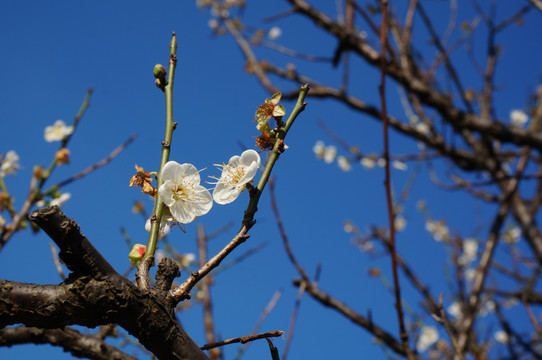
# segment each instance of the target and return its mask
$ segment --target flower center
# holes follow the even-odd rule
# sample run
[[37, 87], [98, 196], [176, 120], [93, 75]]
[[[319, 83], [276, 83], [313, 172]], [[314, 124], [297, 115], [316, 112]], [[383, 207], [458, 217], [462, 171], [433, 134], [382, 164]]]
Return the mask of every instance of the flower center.
[[237, 167], [233, 168], [227, 165], [223, 167], [226, 173], [222, 176], [224, 176], [224, 182], [233, 185], [231, 186], [236, 186], [241, 180], [245, 174], [245, 169], [242, 167]]

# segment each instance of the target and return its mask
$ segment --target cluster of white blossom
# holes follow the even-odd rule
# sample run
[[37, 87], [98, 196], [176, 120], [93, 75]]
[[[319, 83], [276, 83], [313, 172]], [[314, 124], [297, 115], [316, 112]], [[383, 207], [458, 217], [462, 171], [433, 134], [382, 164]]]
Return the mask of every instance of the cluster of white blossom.
[[444, 221], [436, 221], [431, 219], [427, 219], [425, 225], [426, 230], [432, 235], [435, 240], [439, 242], [442, 241], [448, 241], [450, 238], [450, 233], [448, 227], [446, 226]]
[[438, 331], [436, 327], [432, 326], [423, 326], [421, 329], [421, 333], [417, 340], [416, 344], [416, 348], [419, 352], [423, 352], [427, 350], [427, 349], [438, 341], [439, 337]]
[[[318, 159], [322, 159], [325, 163], [330, 164], [336, 160], [340, 169], [346, 172], [351, 170], [352, 168], [351, 160], [342, 155], [337, 155], [337, 148], [333, 145], [328, 145], [326, 146], [322, 140], [318, 140], [313, 147], [313, 151]], [[361, 156], [360, 163], [365, 169], [372, 169], [376, 166], [383, 167], [386, 165], [386, 160], [373, 154], [374, 155]], [[408, 167], [406, 163], [398, 160], [391, 161], [391, 165], [394, 169], [405, 171]]]
[[4, 155], [0, 158], [0, 177], [4, 177], [7, 175], [15, 175], [16, 172], [20, 167], [18, 163], [19, 157], [15, 151], [11, 150]]
[[[213, 201], [221, 205], [228, 204], [234, 201], [246, 187], [249, 182], [254, 178], [260, 165], [260, 155], [255, 150], [247, 150], [239, 156], [234, 156], [229, 159], [228, 164], [215, 165], [223, 170], [211, 195], [210, 191], [200, 184], [201, 180], [199, 172], [194, 165], [188, 163], [180, 164], [174, 161], [167, 162], [161, 170], [163, 184], [157, 189], [163, 203], [168, 207], [168, 213], [162, 217], [159, 232], [159, 239], [168, 234], [171, 228], [171, 222], [187, 224], [193, 221], [198, 217], [207, 214], [213, 206]], [[149, 232], [151, 223], [149, 218], [145, 227]]]

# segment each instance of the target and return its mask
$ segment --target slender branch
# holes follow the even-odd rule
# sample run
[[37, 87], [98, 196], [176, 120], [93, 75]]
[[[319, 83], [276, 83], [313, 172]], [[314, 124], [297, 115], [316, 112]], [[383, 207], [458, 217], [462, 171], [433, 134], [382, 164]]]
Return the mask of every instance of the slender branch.
[[399, 325], [400, 336], [405, 353], [408, 359], [412, 359], [410, 348], [408, 341], [408, 334], [404, 323], [404, 319], [398, 273], [396, 246], [395, 245], [395, 215], [392, 196], [391, 187], [390, 158], [389, 151], [388, 124], [387, 109], [386, 103], [385, 86], [386, 73], [385, 64], [386, 54], [388, 1], [386, 0], [381, 0], [381, 4], [382, 18], [380, 31], [381, 53], [381, 73], [379, 90], [381, 102], [384, 143], [385, 175], [385, 185], [390, 235], [390, 244], [391, 261], [395, 294], [395, 304]]
[[[31, 208], [34, 204], [38, 197], [46, 181], [51, 175], [57, 164], [57, 159], [55, 157], [47, 170], [42, 173], [47, 175], [38, 180], [34, 175], [32, 178], [28, 195], [20, 210], [18, 212], [9, 226], [9, 230], [0, 234], [0, 251], [9, 240], [14, 233], [19, 230], [22, 221], [26, 219]], [[82, 117], [86, 111], [89, 105], [89, 100], [93, 90], [89, 89], [87, 92], [79, 110], [74, 119], [72, 133], [68, 135], [62, 140], [60, 148], [61, 149], [65, 148], [71, 138], [74, 134], [77, 127]]]
[[[210, 287], [213, 281], [211, 276], [209, 275], [202, 281], [200, 289], [203, 295], [203, 311], [205, 335], [207, 343], [216, 343], [214, 328], [214, 322], [212, 308], [212, 303]], [[199, 224], [197, 230], [198, 230], [197, 243], [200, 266], [203, 266], [207, 260], [207, 239], [203, 225]], [[215, 360], [220, 359], [221, 353], [218, 349], [212, 349], [209, 353], [211, 360]]]
[[309, 281], [309, 278], [306, 272], [301, 265], [297, 262], [291, 249], [289, 243], [287, 234], [281, 219], [280, 215], [276, 201], [274, 186], [275, 181], [272, 178], [269, 182], [269, 186], [271, 205], [275, 216], [275, 220], [279, 229], [283, 243], [285, 249], [289, 259], [304, 280]]
[[[173, 120], [173, 100], [172, 96], [177, 58], [176, 54], [177, 46], [176, 34], [173, 31], [170, 46], [169, 63], [167, 77], [167, 83], [163, 89], [165, 94], [166, 110], [166, 122], [164, 139], [162, 143], [161, 161], [157, 178], [157, 190], [163, 183], [161, 170], [168, 161], [169, 157], [173, 131], [175, 130], [176, 124]], [[144, 289], [150, 289], [149, 275], [148, 272], [153, 262], [158, 240], [158, 234], [164, 206], [160, 194], [157, 192], [153, 214], [151, 217], [151, 227], [145, 254], [138, 268], [136, 275], [136, 282], [139, 288]]]
[[248, 342], [260, 339], [272, 337], [279, 337], [283, 335], [283, 331], [274, 331], [253, 335], [244, 336], [210, 344], [207, 344], [201, 347], [202, 350], [207, 350], [221, 346], [236, 343], [240, 343], [244, 344]]
[[[108, 164], [123, 151], [135, 140], [136, 136], [137, 135], [133, 134], [125, 141], [119, 146], [110, 153], [107, 157], [92, 165], [75, 175], [71, 177], [56, 184], [53, 188], [60, 188], [69, 184], [77, 180], [82, 178], [96, 170]], [[48, 191], [44, 192], [47, 193]]]
[[294, 279], [294, 286], [300, 286], [303, 282], [306, 288], [306, 292], [323, 305], [331, 308], [337, 311], [356, 324], [364, 328], [385, 344], [392, 351], [402, 356], [406, 356], [405, 350], [402, 344], [392, 335], [371, 321], [372, 320], [361, 315], [343, 303], [340, 302], [328, 294], [320, 290], [308, 282], [301, 279]]

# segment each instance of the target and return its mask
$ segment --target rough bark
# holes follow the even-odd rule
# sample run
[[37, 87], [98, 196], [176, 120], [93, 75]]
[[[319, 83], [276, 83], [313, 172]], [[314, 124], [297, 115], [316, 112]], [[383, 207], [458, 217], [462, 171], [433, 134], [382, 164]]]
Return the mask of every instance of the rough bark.
[[148, 290], [140, 290], [128, 280], [116, 272], [79, 230], [79, 226], [72, 220], [66, 217], [57, 206], [37, 210], [30, 215], [30, 219], [40, 226], [55, 242], [60, 248], [59, 257], [73, 273], [60, 285], [42, 285], [28, 284], [4, 280], [0, 280], [0, 327], [19, 323], [46, 329], [57, 329], [69, 325], [80, 325], [91, 327], [113, 323], [121, 326], [140, 341], [145, 347], [160, 359], [207, 359], [207, 357], [185, 332], [176, 319], [174, 312], [175, 302], [171, 301], [166, 288], [171, 286], [171, 280], [180, 273], [171, 268], [172, 262], [164, 262], [157, 276], [161, 287]]

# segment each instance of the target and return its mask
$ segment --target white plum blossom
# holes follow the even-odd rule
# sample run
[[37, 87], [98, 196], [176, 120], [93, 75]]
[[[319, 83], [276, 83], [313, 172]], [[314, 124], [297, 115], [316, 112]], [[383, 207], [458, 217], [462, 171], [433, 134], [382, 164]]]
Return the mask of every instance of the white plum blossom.
[[[169, 233], [171, 229], [171, 225], [170, 222], [174, 220], [170, 217], [166, 216], [162, 216], [160, 223], [158, 234], [158, 239], [162, 239], [164, 237]], [[151, 218], [148, 218], [145, 224], [145, 230], [150, 233], [151, 227]]]
[[275, 40], [281, 36], [282, 32], [282, 31], [279, 27], [273, 26], [269, 31], [267, 35], [270, 40]]
[[461, 319], [463, 316], [463, 312], [460, 304], [458, 301], [454, 301], [447, 309], [447, 312], [456, 319]]
[[508, 244], [512, 244], [516, 243], [520, 240], [521, 234], [521, 229], [518, 228], [520, 227], [515, 226], [511, 226], [510, 228], [509, 226], [501, 236], [502, 240]]
[[213, 30], [215, 30], [219, 28], [219, 23], [217, 19], [210, 19], [208, 22], [208, 26]]
[[395, 169], [404, 171], [407, 170], [408, 167], [406, 163], [403, 162], [398, 160], [394, 160], [392, 163], [392, 167], [396, 168]]
[[347, 172], [351, 170], [351, 165], [349, 161], [346, 157], [342, 156], [338, 156], [337, 158], [337, 162], [340, 169], [343, 171]]
[[313, 151], [318, 159], [323, 159], [325, 154], [325, 146], [323, 141], [319, 140], [318, 140], [313, 147]]
[[200, 175], [194, 165], [187, 163], [181, 165], [174, 161], [168, 161], [161, 170], [161, 176], [164, 183], [159, 187], [158, 192], [163, 202], [169, 209], [175, 221], [185, 224], [190, 223], [198, 217], [207, 213], [211, 209], [213, 204], [211, 195], [207, 189], [200, 185]]
[[424, 135], [428, 135], [430, 131], [429, 126], [426, 124], [422, 122], [415, 124], [415, 130], [419, 133]]
[[459, 259], [461, 265], [467, 265], [476, 259], [478, 248], [478, 243], [476, 239], [470, 238], [468, 238], [463, 241], [463, 253]]
[[527, 115], [524, 111], [520, 110], [515, 109], [517, 110], [512, 110], [510, 113], [510, 120], [512, 125], [518, 127], [522, 127], [526, 124], [529, 119], [528, 115]]
[[504, 331], [501, 330], [494, 333], [494, 339], [498, 342], [502, 344], [506, 344], [509, 342], [509, 338], [507, 333]]
[[441, 221], [427, 220], [425, 226], [427, 231], [429, 231], [435, 240], [439, 242], [443, 240], [448, 240], [448, 239], [450, 235], [448, 227]]
[[369, 157], [362, 157], [360, 161], [361, 165], [367, 169], [373, 169], [375, 166], [375, 162], [373, 158]]
[[328, 164], [332, 163], [335, 159], [337, 154], [337, 149], [334, 145], [330, 145], [325, 148], [324, 157], [324, 161]]
[[466, 280], [472, 282], [474, 280], [476, 273], [476, 269], [474, 268], [470, 268], [466, 270], [465, 269], [464, 275]]
[[378, 158], [377, 162], [376, 162], [379, 167], [385, 167], [386, 165], [386, 160], [383, 158]]
[[227, 165], [216, 165], [222, 168], [222, 173], [213, 192], [213, 198], [215, 202], [222, 205], [230, 203], [236, 199], [245, 188], [247, 183], [251, 181], [256, 174], [260, 164], [260, 157], [257, 151], [251, 150], [246, 150], [239, 156], [234, 156], [230, 158]]
[[58, 120], [51, 126], [46, 126], [44, 133], [44, 137], [47, 142], [61, 141], [62, 140], [73, 132], [73, 126], [66, 126], [63, 120]]
[[188, 268], [195, 260], [195, 254], [191, 253], [185, 253], [187, 254], [182, 254], [180, 257], [180, 266], [183, 268]]
[[424, 352], [432, 345], [438, 341], [439, 337], [438, 331], [437, 331], [436, 327], [432, 326], [423, 326], [421, 330], [421, 334], [417, 341], [416, 345], [416, 349], [420, 352]]
[[19, 157], [15, 151], [11, 150], [5, 154], [5, 155], [3, 159], [0, 163], [0, 177], [3, 177], [7, 175], [14, 175], [19, 168], [20, 167], [18, 163], [19, 159]]
[[399, 232], [402, 231], [406, 228], [407, 222], [404, 216], [400, 215], [397, 215], [394, 220], [394, 224], [395, 230]]
[[486, 298], [487, 299], [483, 299], [483, 302], [479, 312], [480, 316], [484, 317], [491, 313], [492, 313], [495, 311], [496, 305], [494, 301]]

